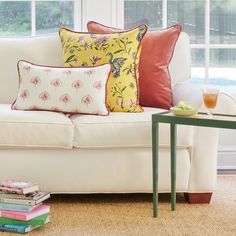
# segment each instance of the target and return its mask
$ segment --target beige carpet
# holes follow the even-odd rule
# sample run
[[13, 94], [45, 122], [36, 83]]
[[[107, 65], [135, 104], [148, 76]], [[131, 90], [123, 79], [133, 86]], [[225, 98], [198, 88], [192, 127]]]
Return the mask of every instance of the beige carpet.
[[[185, 202], [181, 193], [177, 197], [177, 210], [174, 212], [170, 210], [170, 194], [161, 194], [159, 208], [159, 217], [154, 219], [152, 216], [152, 194], [106, 195], [53, 195], [49, 202], [52, 214], [52, 223], [34, 231], [30, 232], [30, 235], [56, 235], [60, 236], [93, 235], [165, 235], [227, 235], [231, 236], [236, 235], [236, 175], [232, 176], [218, 176], [218, 189], [214, 194], [210, 204], [203, 204], [191, 205]], [[0, 233], [0, 235], [12, 235], [11, 233]]]

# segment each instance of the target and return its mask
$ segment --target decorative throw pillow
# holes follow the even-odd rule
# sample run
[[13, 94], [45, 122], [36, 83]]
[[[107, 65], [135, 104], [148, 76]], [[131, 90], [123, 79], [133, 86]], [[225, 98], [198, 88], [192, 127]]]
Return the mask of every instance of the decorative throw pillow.
[[[157, 107], [161, 108], [168, 109], [173, 105], [173, 102], [171, 86], [171, 80], [170, 75], [168, 69], [169, 64], [172, 58], [175, 45], [181, 31], [181, 25], [175, 25], [165, 29], [158, 31], [148, 31], [145, 35], [142, 41], [142, 45], [140, 58], [139, 65], [139, 92], [140, 90], [139, 99], [140, 105], [150, 107]], [[87, 23], [88, 31], [92, 33], [111, 33], [123, 31], [124, 30], [109, 27], [103, 25], [96, 22], [91, 21]]]
[[109, 112], [106, 106], [106, 85], [111, 69], [110, 64], [106, 64], [95, 67], [90, 67], [84, 68], [78, 67], [74, 68], [66, 67], [53, 67], [36, 65], [22, 60], [18, 62], [19, 86], [18, 96], [12, 106], [12, 109], [19, 110], [46, 110], [70, 113], [79, 113], [103, 115], [108, 115]]
[[104, 63], [110, 63], [112, 66], [112, 72], [109, 77], [108, 82], [108, 88], [107, 95], [108, 105], [111, 111], [120, 112], [141, 112], [142, 109], [139, 105], [137, 80], [136, 71], [136, 63], [139, 59], [138, 51], [140, 46], [140, 43], [147, 29], [146, 25], [142, 25], [132, 30], [117, 33], [105, 34], [95, 34], [75, 32], [64, 28], [60, 28], [60, 33], [64, 58], [64, 62], [66, 66], [85, 66], [98, 65]]

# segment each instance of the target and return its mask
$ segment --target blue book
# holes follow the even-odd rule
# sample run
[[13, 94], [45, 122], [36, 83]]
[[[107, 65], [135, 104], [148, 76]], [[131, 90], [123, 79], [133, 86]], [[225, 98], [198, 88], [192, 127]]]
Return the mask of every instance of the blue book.
[[0, 210], [18, 211], [26, 212], [30, 212], [31, 211], [40, 205], [40, 204], [34, 206], [21, 204], [6, 203], [0, 202]]
[[22, 225], [24, 224], [20, 225], [4, 224], [0, 224], [0, 231], [12, 232], [24, 234], [29, 232], [39, 227], [41, 226]]

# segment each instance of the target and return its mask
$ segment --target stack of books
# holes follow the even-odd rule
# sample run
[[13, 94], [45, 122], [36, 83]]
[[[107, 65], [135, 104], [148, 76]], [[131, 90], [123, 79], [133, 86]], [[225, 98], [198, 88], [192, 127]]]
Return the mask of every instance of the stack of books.
[[0, 182], [0, 231], [5, 231], [19, 233], [25, 233], [29, 232], [46, 224], [50, 222], [50, 207], [42, 202], [50, 197], [50, 192], [40, 192], [38, 184], [36, 184], [29, 182], [9, 181], [4, 181]]

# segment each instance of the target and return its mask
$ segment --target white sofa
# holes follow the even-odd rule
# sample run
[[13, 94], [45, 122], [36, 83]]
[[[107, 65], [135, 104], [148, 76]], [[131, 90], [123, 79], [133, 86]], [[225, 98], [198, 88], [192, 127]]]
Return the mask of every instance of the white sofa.
[[[164, 110], [155, 108], [144, 108], [144, 113], [112, 113], [106, 117], [90, 115], [73, 115], [69, 117], [61, 113], [37, 111], [12, 111], [10, 105], [16, 97], [18, 85], [18, 78], [16, 66], [17, 60], [22, 59], [44, 65], [63, 65], [62, 60], [60, 40], [57, 34], [52, 36], [15, 39], [4, 38], [0, 39], [0, 142], [0, 180], [7, 179], [29, 180], [40, 183], [41, 189], [55, 193], [119, 193], [142, 192], [152, 192], [152, 162], [151, 139], [151, 114], [159, 112]], [[192, 193], [212, 193], [216, 186], [216, 173], [218, 129], [198, 128], [181, 125], [178, 129], [177, 154], [177, 192]], [[190, 91], [184, 81], [190, 79], [190, 69], [191, 65], [188, 35], [182, 32], [175, 49], [173, 58], [170, 65], [170, 73], [172, 78], [174, 102], [176, 103]], [[160, 143], [159, 192], [170, 192], [170, 174], [169, 129], [168, 125], [162, 125], [160, 130], [161, 134]], [[219, 109], [225, 108], [227, 103], [230, 107], [230, 101], [226, 101]], [[201, 104], [201, 98], [196, 102]]]

